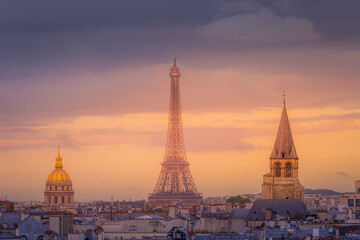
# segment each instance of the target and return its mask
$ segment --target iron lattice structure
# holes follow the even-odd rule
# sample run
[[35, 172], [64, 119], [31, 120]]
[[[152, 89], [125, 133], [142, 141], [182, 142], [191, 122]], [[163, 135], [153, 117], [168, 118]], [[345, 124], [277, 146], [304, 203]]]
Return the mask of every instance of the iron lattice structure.
[[176, 64], [176, 58], [174, 58], [174, 63], [170, 70], [171, 85], [170, 90], [169, 120], [168, 125], [167, 140], [164, 160], [162, 163], [162, 168], [153, 193], [149, 194], [149, 203], [152, 204], [159, 203], [168, 204], [177, 203], [175, 204], [186, 203], [199, 204], [202, 200], [202, 195], [198, 191], [196, 187], [190, 171], [189, 164], [187, 160], [184, 141], [182, 121], [181, 110], [181, 103], [179, 79], [180, 79], [180, 70]]

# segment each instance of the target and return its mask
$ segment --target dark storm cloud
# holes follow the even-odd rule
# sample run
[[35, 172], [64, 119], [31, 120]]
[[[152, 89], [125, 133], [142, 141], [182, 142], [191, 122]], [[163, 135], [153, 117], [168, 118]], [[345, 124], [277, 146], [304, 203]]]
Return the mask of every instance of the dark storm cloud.
[[325, 35], [334, 36], [352, 36], [360, 34], [359, 20], [360, 16], [359, 12], [360, 2], [355, 0], [346, 1], [332, 0], [282, 0], [268, 1], [260, 0], [220, 1], [209, 0], [193, 1], [168, 1], [164, 0], [146, 1], [133, 0], [121, 1], [78, 1], [74, 2], [70, 1], [17, 1], [5, 0], [0, 2], [0, 32], [5, 33], [44, 33], [62, 31], [73, 31], [97, 29], [106, 29], [120, 27], [151, 26], [169, 26], [174, 27], [187, 25], [189, 26], [204, 25], [219, 18], [224, 18], [239, 14], [256, 13], [263, 7], [269, 8], [281, 17], [292, 16], [313, 20], [317, 30]]
[[2, 1], [0, 11], [2, 20], [0, 24], [0, 30], [5, 33], [24, 32], [43, 32], [72, 31], [121, 27], [137, 26], [141, 25], [154, 26], [192, 25], [195, 23], [205, 23], [209, 21], [214, 13], [217, 9], [216, 3], [206, 3], [205, 1], [191, 2], [161, 1], [139, 1], [135, 0], [121, 1], [105, 1], [101, 2], [97, 1], [53, 1], [37, 1], [33, 2], [23, 1]]
[[[198, 1], [139, 1], [135, 0], [123, 1], [17, 1], [0, 1], [0, 80], [32, 77], [61, 69], [71, 68], [75, 65], [84, 65], [96, 68], [112, 67], [120, 63], [124, 65], [140, 61], [145, 62], [161, 62], [165, 60], [162, 55], [174, 48], [185, 50], [216, 51], [217, 49], [231, 51], [254, 47], [259, 48], [277, 43], [283, 46], [315, 39], [308, 27], [313, 23], [317, 33], [324, 37], [321, 41], [358, 36], [360, 32], [359, 27], [358, 1], [350, 1], [345, 4], [341, 1], [217, 1], [206, 0]], [[285, 17], [293, 17], [294, 24], [280, 24], [280, 30], [278, 21]], [[296, 29], [292, 32], [287, 31], [298, 27], [303, 30], [296, 36]], [[251, 18], [259, 19], [251, 22]]]
[[156, 1], [108, 1], [104, 2], [92, 1], [63, 2], [51, 1], [38, 1], [34, 2], [22, 1], [18, 2], [10, 1], [0, 1], [0, 72], [1, 80], [32, 77], [61, 69], [70, 68], [74, 65], [83, 65], [101, 68], [115, 64], [133, 61], [137, 59], [144, 60], [156, 59], [153, 52], [157, 52], [160, 47], [168, 51], [185, 43], [191, 34], [192, 29], [198, 24], [203, 24], [209, 21], [216, 10], [213, 4], [194, 3], [188, 8], [182, 2]]
[[314, 1], [310, 0], [282, 0], [268, 1], [260, 0], [261, 4], [273, 10], [277, 14], [281, 16], [293, 16], [306, 18], [312, 20], [316, 31], [329, 41], [334, 40], [355, 40], [360, 37], [360, 2], [356, 0], [349, 0], [345, 1], [335, 0], [318, 0]]
[[[154, 73], [150, 81], [145, 77], [134, 78], [130, 76], [118, 77], [117, 82], [98, 74], [110, 70], [139, 69], [143, 72], [145, 66], [168, 62], [173, 48], [177, 48], [182, 59], [186, 59], [184, 69], [218, 69], [241, 68], [270, 75], [306, 73], [313, 76], [335, 71], [330, 75], [344, 78], [345, 86], [353, 84], [354, 79], [358, 80], [358, 71], [352, 71], [357, 63], [357, 58], [329, 57], [321, 52], [313, 55], [309, 58], [311, 49], [335, 49], [339, 47], [358, 48], [359, 13], [356, 1], [325, 1], [257, 1], [253, 0], [231, 1], [202, 0], [198, 1], [133, 1], [24, 1], [2, 0], [0, 6], [0, 113], [22, 113], [30, 115], [57, 112], [64, 115], [73, 114], [93, 114], [97, 111], [108, 112], [115, 101], [119, 107], [118, 112], [135, 111], [159, 111], [167, 107], [152, 108], [157, 100], [164, 102], [168, 86]], [[287, 79], [277, 82], [272, 79], [262, 78], [253, 83], [240, 81], [228, 82], [233, 87], [221, 89], [224, 79], [208, 79], [197, 76], [195, 81], [188, 86], [190, 97], [184, 97], [184, 106], [199, 110], [210, 106], [220, 111], [226, 106], [230, 108], [251, 97], [252, 91], [260, 89], [257, 84], [271, 86], [273, 90], [280, 91], [287, 86]], [[317, 89], [338, 84], [326, 76], [322, 80], [317, 78], [317, 86], [312, 80], [290, 83], [300, 90], [299, 97], [303, 98], [303, 92], [310, 94], [309, 89]], [[252, 105], [264, 106], [263, 99], [252, 99]], [[326, 94], [335, 97], [331, 102], [339, 101], [337, 95], [325, 90]], [[351, 88], [355, 93], [346, 93], [350, 97], [357, 94], [357, 85]], [[194, 105], [193, 99], [203, 97]], [[339, 44], [341, 40], [352, 44]], [[274, 93], [267, 90], [263, 95]]]

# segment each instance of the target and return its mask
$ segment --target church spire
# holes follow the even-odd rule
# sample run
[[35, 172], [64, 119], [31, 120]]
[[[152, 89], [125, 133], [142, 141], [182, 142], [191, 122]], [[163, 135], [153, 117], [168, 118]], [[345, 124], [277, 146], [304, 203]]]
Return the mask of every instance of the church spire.
[[283, 90], [283, 104], [285, 108], [286, 99], [285, 101], [286, 94], [285, 96], [285, 90]]
[[284, 90], [283, 99], [283, 109], [281, 118], [276, 139], [273, 150], [271, 154], [270, 159], [275, 158], [289, 158], [298, 159], [298, 157], [296, 153], [295, 147], [292, 135], [289, 121], [286, 108], [285, 101], [285, 92]]
[[58, 155], [56, 159], [56, 163], [55, 168], [57, 169], [61, 169], [63, 168], [62, 159], [60, 155], [60, 145], [58, 145]]

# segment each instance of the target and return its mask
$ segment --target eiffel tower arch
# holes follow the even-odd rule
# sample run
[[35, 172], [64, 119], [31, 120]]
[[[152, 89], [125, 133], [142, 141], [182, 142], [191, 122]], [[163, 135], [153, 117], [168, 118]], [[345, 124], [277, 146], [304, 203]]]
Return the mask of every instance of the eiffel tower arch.
[[166, 147], [164, 159], [161, 164], [162, 168], [153, 193], [150, 193], [148, 198], [149, 204], [199, 204], [202, 200], [202, 194], [199, 193], [196, 187], [190, 171], [189, 164], [187, 160], [184, 141], [182, 121], [181, 110], [180, 85], [179, 86], [180, 70], [176, 64], [176, 56], [174, 59], [174, 63], [170, 70], [171, 85], [170, 88], [170, 95], [169, 116]]

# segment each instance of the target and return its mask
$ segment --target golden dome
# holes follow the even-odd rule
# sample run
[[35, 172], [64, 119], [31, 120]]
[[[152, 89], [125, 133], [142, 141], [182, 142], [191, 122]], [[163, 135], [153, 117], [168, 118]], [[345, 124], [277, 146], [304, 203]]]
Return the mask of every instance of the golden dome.
[[60, 155], [60, 147], [58, 147], [58, 155], [56, 159], [55, 170], [52, 171], [49, 175], [47, 180], [47, 184], [54, 184], [68, 183], [72, 183], [71, 179], [68, 173], [64, 170], [63, 169], [62, 159]]
[[50, 173], [47, 180], [47, 183], [72, 183], [69, 175], [65, 170], [61, 169], [56, 169]]

